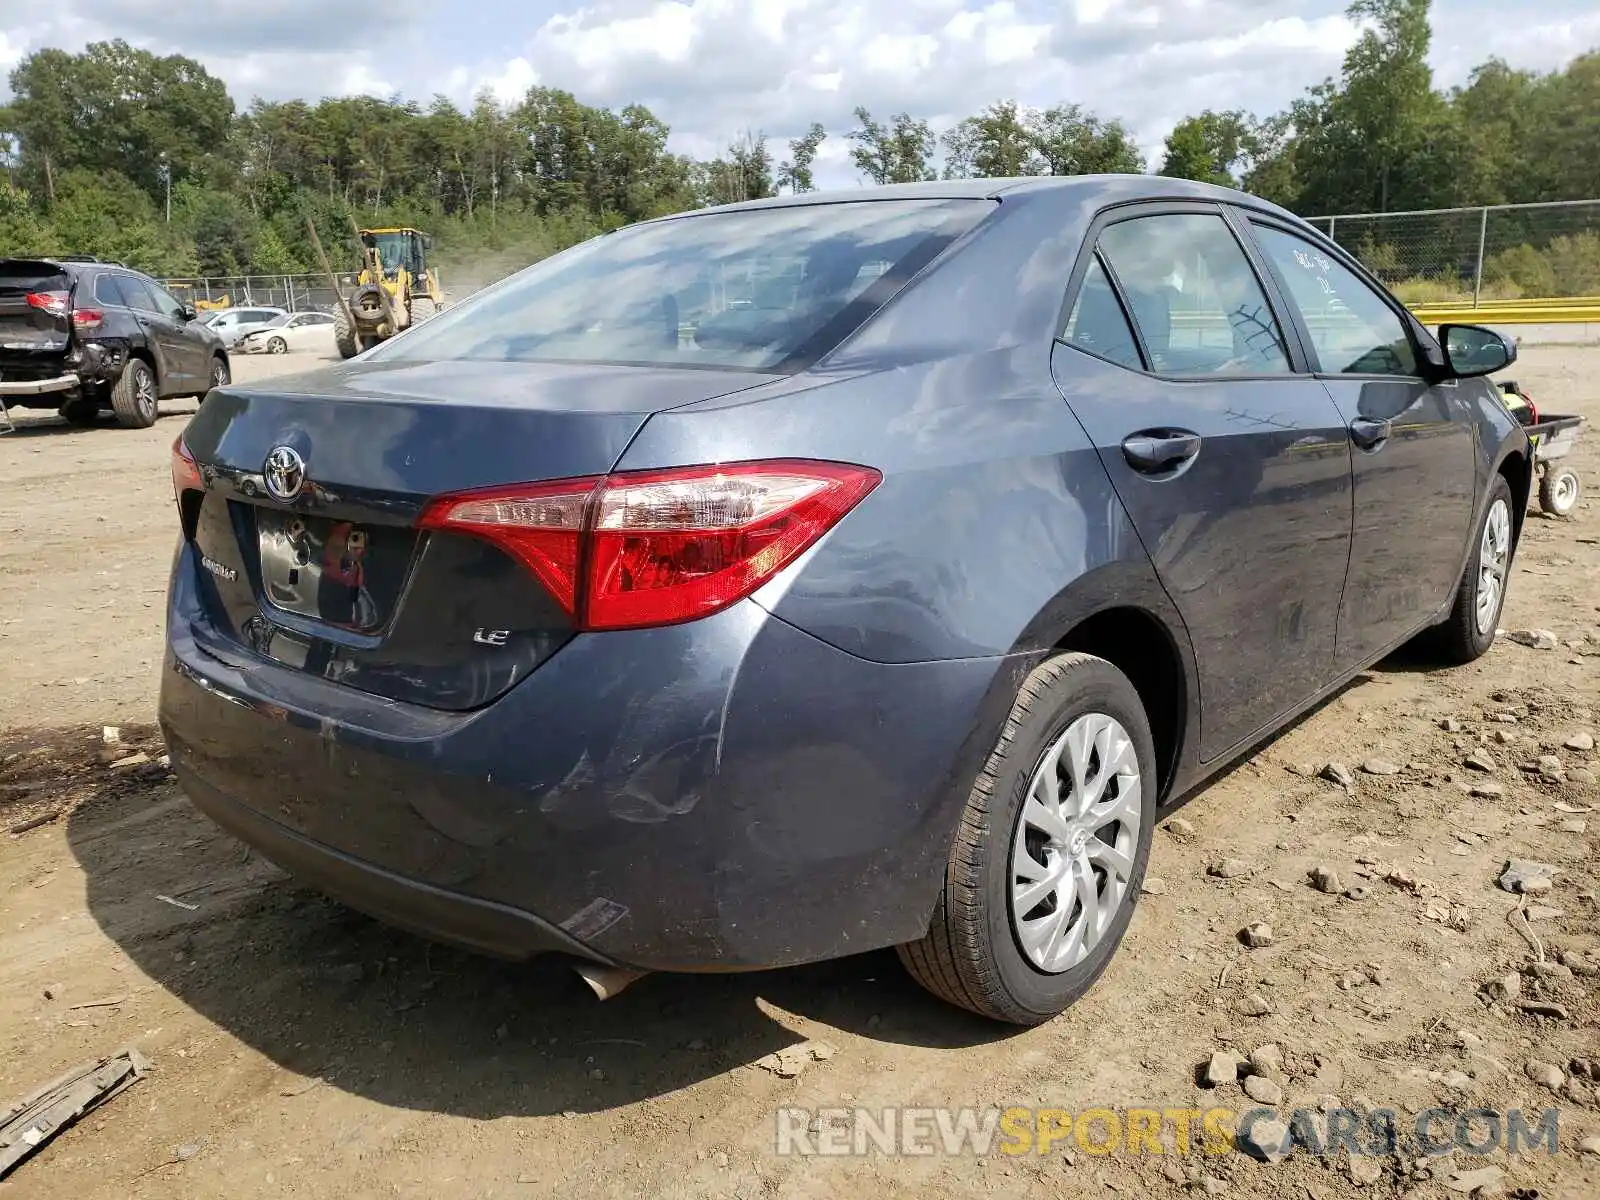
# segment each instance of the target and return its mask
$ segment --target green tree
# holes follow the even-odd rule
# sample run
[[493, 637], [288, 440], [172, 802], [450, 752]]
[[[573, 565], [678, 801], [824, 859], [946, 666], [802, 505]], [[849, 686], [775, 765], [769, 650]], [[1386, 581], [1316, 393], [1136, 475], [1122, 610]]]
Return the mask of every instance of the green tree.
[[977, 115], [963, 119], [944, 135], [946, 178], [1002, 178], [1042, 174], [1046, 163], [1036, 146], [1035, 134], [1021, 116], [1016, 101], [1006, 100], [996, 103]]
[[1251, 123], [1241, 110], [1218, 112], [1208, 109], [1198, 115], [1181, 120], [1166, 140], [1164, 158], [1158, 174], [1235, 187], [1255, 156], [1256, 145]]
[[235, 195], [204, 188], [183, 182], [174, 189], [173, 223], [192, 243], [200, 273], [207, 275], [230, 275], [247, 273], [255, 259], [259, 222], [246, 203]]
[[826, 139], [826, 131], [820, 123], [813, 123], [806, 134], [789, 142], [790, 158], [780, 168], [777, 180], [778, 187], [786, 187], [796, 194], [814, 191], [813, 165], [821, 144]]
[[1102, 173], [1141, 173], [1145, 162], [1120, 120], [1106, 121], [1086, 112], [1078, 104], [1064, 104], [1049, 108], [1029, 122], [1034, 146], [1045, 164], [1045, 175], [1070, 175]]
[[936, 142], [928, 123], [903, 112], [892, 116], [887, 125], [878, 123], [865, 107], [857, 107], [854, 113], [859, 126], [847, 136], [855, 144], [851, 150], [852, 160], [857, 169], [877, 184], [917, 182], [936, 178], [932, 165]]
[[1354, 0], [1346, 13], [1364, 29], [1346, 54], [1340, 81], [1327, 80], [1293, 105], [1295, 175], [1299, 183], [1299, 203], [1316, 212], [1377, 211], [1429, 207], [1449, 188], [1455, 133], [1447, 103], [1432, 87], [1428, 55], [1431, 34], [1428, 19], [1430, 0]]
[[79, 59], [63, 50], [47, 48], [26, 56], [7, 78], [14, 97], [8, 107], [7, 128], [20, 139], [23, 181], [41, 190], [49, 203], [55, 203], [57, 175], [80, 161], [84, 133], [79, 89]]
[[55, 233], [49, 222], [34, 211], [27, 193], [5, 181], [0, 181], [0, 257], [6, 256], [51, 254], [60, 252]]

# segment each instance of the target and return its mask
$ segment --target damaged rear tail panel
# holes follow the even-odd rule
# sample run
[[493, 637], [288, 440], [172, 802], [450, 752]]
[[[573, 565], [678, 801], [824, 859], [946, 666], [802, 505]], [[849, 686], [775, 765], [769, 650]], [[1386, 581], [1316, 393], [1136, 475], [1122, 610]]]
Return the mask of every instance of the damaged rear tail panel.
[[45, 261], [12, 259], [0, 262], [0, 360], [13, 361], [38, 356], [58, 356], [65, 353], [71, 344], [71, 323], [70, 312], [73, 283], [59, 265]]

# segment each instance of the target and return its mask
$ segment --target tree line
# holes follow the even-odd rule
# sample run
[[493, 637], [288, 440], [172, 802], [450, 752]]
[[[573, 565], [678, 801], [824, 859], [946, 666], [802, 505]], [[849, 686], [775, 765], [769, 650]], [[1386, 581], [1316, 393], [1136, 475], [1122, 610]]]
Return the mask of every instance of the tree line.
[[1278, 114], [1209, 109], [1178, 122], [1155, 162], [1146, 163], [1124, 123], [1068, 101], [1034, 110], [1004, 99], [936, 134], [928, 121], [903, 111], [883, 118], [858, 107], [847, 130], [817, 125], [776, 145], [760, 131], [743, 131], [716, 157], [701, 161], [669, 150], [669, 126], [642, 104], [612, 109], [585, 104], [569, 91], [540, 86], [509, 105], [484, 92], [466, 109], [439, 95], [427, 103], [365, 96], [234, 105], [223, 82], [192, 57], [154, 54], [119, 41], [90, 44], [79, 54], [44, 48], [24, 58], [10, 74], [11, 101], [0, 109], [0, 253], [85, 253], [114, 258], [161, 275], [289, 274], [315, 270], [304, 229], [309, 216], [328, 239], [347, 233], [351, 223], [416, 225], [435, 233], [441, 259], [509, 270], [611, 227], [690, 208], [815, 188], [815, 161], [826, 138], [842, 138], [857, 174], [871, 182], [1148, 170], [1241, 187], [1306, 215], [1600, 197], [1600, 50], [1581, 55], [1561, 71], [1533, 74], [1490, 58], [1454, 90], [1436, 89], [1428, 63], [1430, 0], [1354, 0], [1347, 12], [1364, 28], [1337, 76], [1318, 83]]

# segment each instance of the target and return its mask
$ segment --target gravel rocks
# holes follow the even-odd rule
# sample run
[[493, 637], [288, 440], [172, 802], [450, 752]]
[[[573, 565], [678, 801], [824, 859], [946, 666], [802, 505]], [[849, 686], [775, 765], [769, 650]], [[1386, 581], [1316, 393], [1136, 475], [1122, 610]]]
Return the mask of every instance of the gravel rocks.
[[1512, 973], [1484, 984], [1480, 990], [1491, 1000], [1502, 1001], [1513, 1001], [1521, 995], [1522, 981], [1520, 974]]
[[1207, 1086], [1214, 1087], [1237, 1080], [1241, 1063], [1238, 1054], [1230, 1050], [1214, 1052], [1205, 1068], [1204, 1079]]
[[1210, 864], [1207, 868], [1207, 874], [1212, 877], [1224, 879], [1232, 879], [1248, 875], [1251, 870], [1250, 864], [1238, 858], [1225, 858]]
[[1239, 938], [1246, 945], [1255, 949], [1263, 948], [1273, 945], [1274, 937], [1271, 926], [1264, 922], [1257, 921], [1250, 924], [1240, 931]]
[[1249, 1055], [1248, 1063], [1253, 1073], [1259, 1075], [1276, 1076], [1282, 1074], [1284, 1068], [1282, 1051], [1276, 1044], [1268, 1043], [1258, 1048]]
[[1321, 768], [1320, 775], [1325, 779], [1347, 789], [1353, 788], [1355, 784], [1355, 778], [1349, 767], [1339, 761], [1330, 761]]
[[1540, 629], [1522, 629], [1507, 632], [1506, 636], [1510, 641], [1529, 648], [1546, 651], [1552, 651], [1558, 648], [1560, 642], [1552, 631]]
[[1552, 1064], [1536, 1061], [1529, 1061], [1525, 1067], [1525, 1073], [1532, 1082], [1553, 1092], [1558, 1092], [1565, 1081], [1564, 1074], [1559, 1067]]
[[1239, 1147], [1254, 1157], [1270, 1164], [1279, 1162], [1286, 1158], [1292, 1150], [1289, 1126], [1275, 1119], [1253, 1121], [1239, 1132], [1238, 1141]]
[[1275, 1107], [1282, 1102], [1284, 1093], [1280, 1085], [1267, 1077], [1260, 1075], [1250, 1075], [1243, 1080], [1243, 1088], [1248, 1096], [1259, 1103]]
[[1497, 882], [1499, 887], [1508, 892], [1519, 894], [1536, 895], [1549, 893], [1554, 887], [1555, 866], [1530, 860], [1509, 859]]
[[1269, 1015], [1273, 1010], [1271, 1004], [1258, 993], [1252, 993], [1243, 997], [1238, 1003], [1238, 1009], [1244, 1016], [1259, 1017]]

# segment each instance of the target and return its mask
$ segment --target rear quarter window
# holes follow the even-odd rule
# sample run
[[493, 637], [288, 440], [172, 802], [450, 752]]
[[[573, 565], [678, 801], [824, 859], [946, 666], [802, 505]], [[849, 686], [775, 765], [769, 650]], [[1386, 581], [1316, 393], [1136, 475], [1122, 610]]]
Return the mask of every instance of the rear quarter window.
[[993, 201], [964, 199], [837, 202], [704, 214], [636, 225], [586, 242], [463, 302], [372, 352], [372, 358], [411, 361], [467, 359], [608, 362], [786, 371], [798, 370], [835, 347], [954, 239], [994, 209]]

